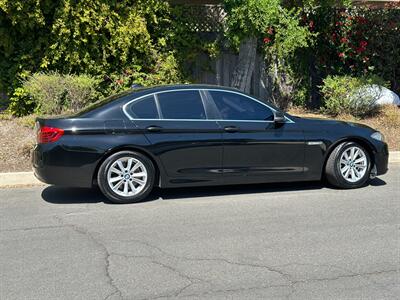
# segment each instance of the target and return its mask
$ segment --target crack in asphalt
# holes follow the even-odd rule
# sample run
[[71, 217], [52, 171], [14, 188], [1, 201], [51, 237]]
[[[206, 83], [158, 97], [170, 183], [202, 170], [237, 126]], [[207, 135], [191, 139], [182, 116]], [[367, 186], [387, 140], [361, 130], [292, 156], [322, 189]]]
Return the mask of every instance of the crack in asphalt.
[[104, 266], [105, 275], [109, 284], [113, 289], [114, 291], [105, 297], [104, 300], [108, 299], [112, 296], [118, 294], [119, 298], [123, 299], [122, 293], [115, 283], [110, 273], [110, 254], [107, 248], [102, 242], [97, 239], [87, 230], [74, 224], [64, 223], [64, 222], [60, 217], [56, 216], [54, 216], [55, 219], [65, 227], [69, 227], [76, 232], [82, 235], [83, 235], [93, 242], [100, 249], [101, 249], [104, 255], [105, 267]]
[[[96, 238], [87, 230], [74, 224], [67, 224], [58, 216], [53, 217], [62, 225], [56, 226], [46, 226], [27, 228], [4, 230], [6, 231], [27, 230], [60, 228], [71, 228], [76, 232], [85, 236], [100, 248], [104, 254], [105, 268], [105, 275], [109, 284], [113, 288], [113, 292], [105, 297], [106, 300], [115, 295], [123, 299], [122, 291], [119, 289], [110, 273], [110, 256], [118, 256], [126, 258], [140, 258], [149, 260], [152, 263], [160, 266], [176, 274], [189, 282], [172, 293], [158, 295], [156, 296], [143, 298], [143, 300], [149, 300], [174, 297], [179, 297], [186, 290], [195, 284], [204, 283], [213, 285], [213, 283], [203, 279], [190, 276], [180, 270], [158, 260], [156, 256], [163, 256], [175, 259], [179, 261], [208, 261], [221, 262], [232, 265], [254, 268], [261, 268], [279, 275], [288, 282], [288, 284], [272, 285], [264, 285], [231, 289], [210, 290], [203, 293], [199, 293], [185, 294], [185, 296], [202, 296], [226, 292], [235, 292], [276, 288], [283, 287], [290, 288], [290, 292], [283, 296], [288, 299], [293, 295], [296, 290], [296, 285], [301, 284], [305, 284], [314, 282], [333, 281], [345, 278], [364, 277], [394, 272], [399, 272], [399, 270], [395, 269], [362, 273], [356, 273], [348, 269], [333, 265], [321, 264], [291, 263], [280, 265], [270, 266], [261, 264], [238, 262], [232, 261], [225, 258], [195, 258], [175, 255], [168, 252], [157, 246], [144, 241], [135, 239], [126, 241], [140, 244], [157, 251], [160, 255], [132, 255], [109, 251], [103, 242]], [[296, 265], [301, 266], [306, 266], [323, 267], [340, 270], [348, 274], [345, 274], [332, 277], [315, 278], [304, 280], [295, 280], [292, 275], [281, 269]], [[378, 286], [378, 283], [365, 277], [367, 281]]]
[[151, 298], [146, 298], [149, 299], [156, 299], [172, 297], [177, 297], [181, 294], [188, 288], [192, 286], [197, 283], [210, 283], [206, 281], [201, 279], [186, 275], [177, 269], [163, 263], [156, 261], [150, 261], [154, 264], [158, 265], [171, 271], [177, 274], [182, 278], [186, 279], [189, 283], [178, 290], [174, 292], [169, 295], [164, 295], [158, 296]]
[[[314, 282], [333, 281], [345, 278], [365, 277], [387, 273], [398, 272], [400, 271], [398, 269], [394, 269], [361, 273], [356, 273], [348, 269], [333, 265], [321, 264], [290, 263], [282, 265], [270, 266], [260, 264], [236, 262], [223, 258], [193, 258], [182, 256], [178, 256], [167, 252], [159, 247], [144, 241], [138, 240], [128, 240], [131, 242], [135, 242], [156, 250], [165, 256], [179, 260], [194, 261], [215, 261], [222, 262], [233, 265], [257, 268], [263, 268], [280, 275], [287, 280], [289, 284], [283, 285], [265, 285], [246, 288], [232, 289], [209, 291], [203, 293], [191, 294], [187, 294], [184, 296], [199, 296], [223, 292], [238, 291], [242, 291], [256, 289], [265, 289], [277, 287], [287, 287], [291, 289], [291, 291], [288, 295], [284, 296], [289, 299], [291, 295], [295, 292], [295, 285], [300, 284], [305, 284]], [[304, 280], [296, 280], [288, 273], [280, 269], [294, 265], [305, 266], [324, 267], [341, 270], [351, 274], [347, 274], [331, 277], [315, 278]], [[181, 289], [175, 294], [161, 295], [149, 298], [145, 298], [146, 300], [153, 299], [166, 298], [179, 295], [185, 290], [195, 283], [192, 283]], [[111, 255], [119, 255], [128, 258], [134, 257], [135, 258], [141, 257], [142, 258], [155, 258], [155, 255], [151, 256], [139, 256], [116, 253], [111, 253]], [[182, 274], [179, 270], [176, 269], [158, 262], [156, 262], [160, 265], [167, 267], [172, 271], [178, 272]], [[365, 278], [368, 281], [380, 287], [375, 281]]]
[[162, 249], [161, 248], [144, 241], [138, 240], [129, 240], [129, 241], [138, 243], [157, 250], [158, 251], [164, 255], [170, 257], [174, 258], [178, 260], [195, 261], [215, 261], [224, 262], [228, 264], [234, 265], [251, 267], [258, 268], [264, 268], [271, 272], [277, 273], [282, 276], [290, 282], [294, 281], [294, 280], [291, 275], [283, 272], [283, 271], [273, 267], [265, 265], [246, 263], [236, 262], [223, 258], [192, 258], [181, 256], [177, 256], [167, 252]]
[[8, 229], [0, 230], [0, 232], [6, 232], [23, 231], [40, 230], [48, 229], [59, 228], [67, 228], [70, 226], [66, 225], [55, 225], [53, 226], [40, 226], [34, 227], [18, 228]]
[[[343, 278], [362, 277], [366, 277], [365, 280], [374, 285], [381, 288], [386, 291], [392, 294], [393, 292], [377, 282], [372, 279], [368, 278], [368, 276], [378, 275], [380, 274], [396, 272], [400, 272], [400, 268], [379, 271], [360, 273], [353, 272], [352, 270], [334, 265], [320, 264], [290, 263], [282, 265], [274, 266], [278, 268], [293, 266], [297, 265], [300, 266], [305, 266], [326, 267], [332, 269], [337, 269], [351, 274], [346, 274], [333, 277], [319, 278], [304, 280], [296, 280], [295, 284], [314, 282], [321, 281], [331, 281], [338, 280]], [[394, 298], [397, 296], [393, 294]]]

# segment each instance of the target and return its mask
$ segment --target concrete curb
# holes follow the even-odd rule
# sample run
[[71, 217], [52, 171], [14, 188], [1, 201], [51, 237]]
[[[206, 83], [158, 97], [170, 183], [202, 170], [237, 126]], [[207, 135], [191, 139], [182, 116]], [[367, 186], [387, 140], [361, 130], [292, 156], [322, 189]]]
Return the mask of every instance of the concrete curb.
[[43, 185], [45, 184], [41, 182], [34, 176], [33, 172], [10, 172], [8, 173], [0, 173], [0, 188], [15, 187], [28, 186], [35, 185]]
[[[34, 176], [33, 172], [11, 172], [7, 173], [0, 173], [0, 188], [19, 187], [31, 186], [46, 185], [41, 182]], [[389, 153], [389, 163], [400, 163], [400, 151], [394, 151]]]
[[389, 163], [400, 163], [400, 151], [392, 151], [390, 152], [389, 153]]

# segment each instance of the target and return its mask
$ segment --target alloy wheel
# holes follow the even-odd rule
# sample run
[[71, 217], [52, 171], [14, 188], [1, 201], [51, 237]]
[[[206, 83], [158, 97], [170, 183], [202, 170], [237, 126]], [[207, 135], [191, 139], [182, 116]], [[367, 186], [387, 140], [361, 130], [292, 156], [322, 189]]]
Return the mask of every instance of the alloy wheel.
[[107, 175], [107, 180], [108, 184], [112, 191], [121, 196], [126, 197], [130, 197], [136, 195], [142, 191], [146, 185], [147, 181], [148, 175], [147, 171], [143, 163], [136, 159], [132, 157], [121, 157], [112, 163], [108, 170]]
[[368, 162], [367, 157], [364, 151], [360, 147], [354, 146], [345, 150], [342, 154], [340, 158], [340, 172], [343, 178], [347, 181], [351, 183], [355, 183], [362, 179], [367, 171], [368, 167]]

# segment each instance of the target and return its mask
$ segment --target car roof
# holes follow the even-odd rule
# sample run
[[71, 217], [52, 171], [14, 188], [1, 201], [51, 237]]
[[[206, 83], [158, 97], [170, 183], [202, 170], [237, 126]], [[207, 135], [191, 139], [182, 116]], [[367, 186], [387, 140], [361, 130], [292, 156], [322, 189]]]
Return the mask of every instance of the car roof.
[[147, 93], [151, 93], [163, 91], [173, 90], [180, 89], [184, 90], [185, 89], [209, 89], [228, 90], [240, 92], [239, 90], [231, 87], [222, 86], [218, 85], [204, 84], [175, 84], [173, 85], [161, 85], [146, 87], [140, 88], [136, 88], [132, 89], [132, 92], [139, 91], [146, 91]]

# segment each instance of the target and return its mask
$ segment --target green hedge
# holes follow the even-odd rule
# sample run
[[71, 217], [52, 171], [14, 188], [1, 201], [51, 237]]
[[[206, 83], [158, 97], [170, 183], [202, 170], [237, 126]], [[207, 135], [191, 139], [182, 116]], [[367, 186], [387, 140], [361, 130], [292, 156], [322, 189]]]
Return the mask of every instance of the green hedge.
[[[383, 79], [376, 76], [361, 77], [341, 76], [329, 76], [325, 79], [321, 89], [324, 99], [324, 107], [321, 109], [326, 113], [335, 116], [341, 114], [350, 114], [356, 117], [364, 117], [373, 113], [378, 109], [375, 103], [380, 97], [380, 93], [376, 93], [375, 90], [388, 85]], [[377, 89], [373, 89], [374, 86]]]
[[47, 74], [41, 73], [37, 73], [24, 80], [22, 87], [18, 88], [13, 94], [9, 108], [10, 113], [16, 116], [23, 116], [34, 112], [43, 115], [55, 115], [64, 113], [75, 112], [81, 109], [99, 98], [99, 82], [96, 78], [86, 75], [61, 75], [57, 73], [51, 73]]

